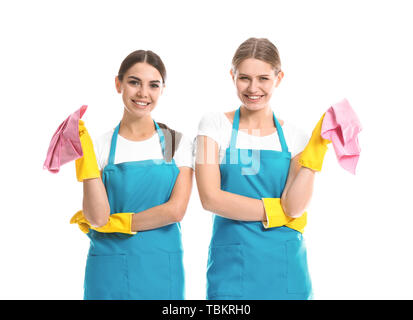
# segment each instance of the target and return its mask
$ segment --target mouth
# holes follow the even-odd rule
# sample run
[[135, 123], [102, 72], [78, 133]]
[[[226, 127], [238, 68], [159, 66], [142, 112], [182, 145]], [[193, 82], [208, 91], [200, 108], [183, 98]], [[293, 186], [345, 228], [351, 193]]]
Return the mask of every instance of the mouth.
[[136, 108], [144, 109], [150, 105], [152, 103], [145, 101], [141, 100], [137, 100], [131, 99], [132, 102], [134, 106], [138, 107]]
[[244, 96], [248, 102], [254, 103], [262, 101], [260, 100], [265, 96], [263, 95], [248, 95], [244, 94]]

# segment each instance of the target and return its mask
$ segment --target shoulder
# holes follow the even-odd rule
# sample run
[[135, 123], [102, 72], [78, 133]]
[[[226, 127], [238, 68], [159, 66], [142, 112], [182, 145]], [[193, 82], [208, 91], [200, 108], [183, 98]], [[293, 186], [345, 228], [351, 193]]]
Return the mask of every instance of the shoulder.
[[232, 126], [231, 122], [233, 118], [233, 115], [226, 115], [232, 113], [216, 112], [208, 112], [203, 115], [199, 123], [198, 129], [199, 131], [208, 130], [219, 130], [223, 129], [224, 130], [228, 127]]
[[178, 131], [171, 128], [165, 124], [160, 122], [157, 122], [157, 123], [159, 127], [160, 128], [164, 130], [166, 130], [172, 132], [178, 132]]
[[290, 137], [305, 136], [305, 135], [304, 131], [295, 124], [289, 121], [284, 121], [282, 128], [284, 132], [284, 134], [288, 134]]
[[223, 113], [226, 118], [227, 118], [230, 123], [232, 123], [236, 112], [236, 110], [232, 110], [234, 111], [231, 111]]
[[174, 155], [174, 159], [176, 163], [177, 167], [188, 167], [193, 169], [195, 168], [193, 154], [194, 153], [193, 146], [193, 140], [188, 137], [187, 135], [181, 133], [181, 137], [180, 142]]
[[222, 112], [207, 112], [201, 117], [200, 124], [219, 124], [223, 122], [224, 119], [225, 121], [225, 114]]
[[177, 152], [180, 151], [187, 150], [184, 152], [191, 152], [192, 154], [193, 144], [193, 139], [191, 139], [188, 135], [184, 134], [181, 134], [181, 137], [179, 145], [177, 147]]
[[99, 168], [101, 170], [106, 166], [110, 150], [111, 141], [113, 136], [114, 128], [100, 135], [95, 139], [93, 141], [94, 148]]
[[[166, 139], [171, 139], [177, 144], [179, 144], [182, 137], [182, 133], [176, 130], [171, 128], [165, 124], [158, 122], [158, 124], [160, 128], [164, 133]], [[166, 136], [165, 134], [166, 132]]]
[[309, 139], [309, 137], [302, 128], [299, 127], [295, 124], [288, 121], [285, 121], [285, 122], [282, 128], [284, 133], [284, 135], [291, 152], [292, 152], [292, 157], [303, 151], [303, 150], [307, 144]]
[[230, 121], [227, 117], [224, 112], [209, 112], [204, 114], [199, 123], [197, 135], [200, 136], [206, 136], [214, 140], [219, 146], [226, 143], [224, 142], [230, 138], [232, 125]]
[[95, 147], [102, 147], [107, 144], [110, 144], [113, 134], [114, 130], [114, 128], [100, 135], [93, 141], [95, 145]]

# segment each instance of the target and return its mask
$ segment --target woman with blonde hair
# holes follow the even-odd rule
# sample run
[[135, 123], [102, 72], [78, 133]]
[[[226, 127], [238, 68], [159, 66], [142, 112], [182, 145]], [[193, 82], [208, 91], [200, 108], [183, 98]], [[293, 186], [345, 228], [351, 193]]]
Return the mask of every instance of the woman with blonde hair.
[[[308, 137], [290, 123], [277, 118], [270, 105], [270, 99], [284, 77], [277, 48], [267, 39], [250, 38], [240, 45], [233, 58], [231, 73], [241, 105], [238, 109], [228, 112], [212, 112], [205, 115], [200, 122], [197, 137], [196, 180], [203, 208], [214, 213], [213, 231], [209, 249], [207, 273], [207, 299], [311, 299], [312, 288], [307, 264], [306, 249], [302, 235], [306, 221], [305, 209], [311, 199], [316, 168], [308, 163], [308, 154], [322, 162], [325, 148], [313, 148], [317, 133], [308, 141]], [[312, 148], [310, 153], [301, 153], [306, 148]]]

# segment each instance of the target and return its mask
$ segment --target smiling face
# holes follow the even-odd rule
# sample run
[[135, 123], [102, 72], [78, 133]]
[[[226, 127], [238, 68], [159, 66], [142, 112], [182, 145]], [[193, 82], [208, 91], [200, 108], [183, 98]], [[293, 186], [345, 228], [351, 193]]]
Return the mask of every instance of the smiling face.
[[117, 92], [122, 94], [125, 110], [129, 116], [140, 118], [149, 115], [156, 105], [160, 96], [161, 96], [164, 86], [161, 74], [156, 68], [145, 62], [140, 62], [135, 64], [126, 71], [121, 81], [117, 76], [115, 80]]
[[237, 89], [237, 94], [243, 105], [243, 106], [252, 111], [262, 109], [268, 107], [274, 90], [280, 83], [283, 77], [283, 72], [281, 71], [277, 74], [273, 67], [269, 63], [253, 58], [249, 58], [244, 60], [240, 63], [234, 73], [231, 69], [231, 74]]

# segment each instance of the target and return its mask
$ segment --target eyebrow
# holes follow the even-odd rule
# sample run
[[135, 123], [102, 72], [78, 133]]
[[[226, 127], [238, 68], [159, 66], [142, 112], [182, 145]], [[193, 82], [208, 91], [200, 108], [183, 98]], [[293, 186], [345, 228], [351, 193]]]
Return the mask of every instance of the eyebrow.
[[[140, 78], [133, 76], [131, 76], [127, 77], [135, 80], [142, 81]], [[153, 80], [149, 82], [153, 83], [161, 83], [161, 81], [159, 80]]]
[[[271, 75], [266, 74], [262, 74], [264, 75], [258, 75], [258, 77], [268, 77]], [[239, 76], [246, 76], [250, 77], [250, 75], [240, 73]]]

